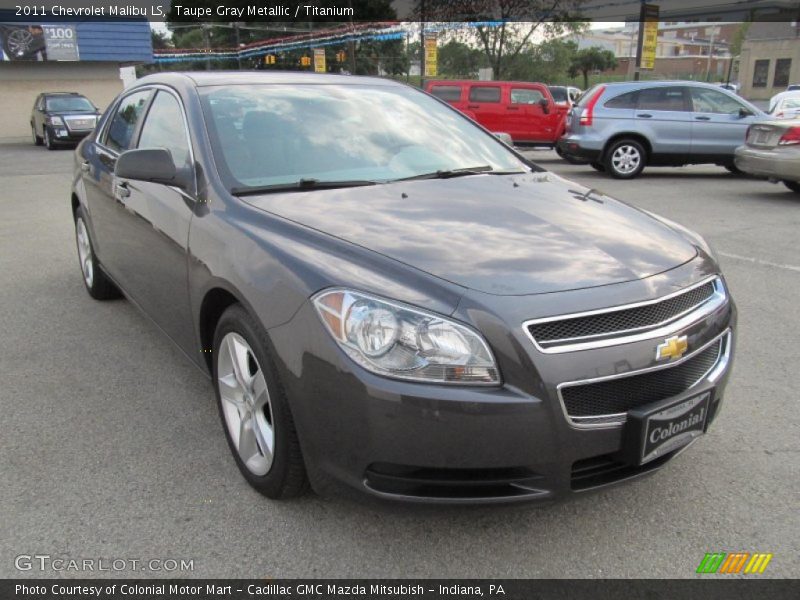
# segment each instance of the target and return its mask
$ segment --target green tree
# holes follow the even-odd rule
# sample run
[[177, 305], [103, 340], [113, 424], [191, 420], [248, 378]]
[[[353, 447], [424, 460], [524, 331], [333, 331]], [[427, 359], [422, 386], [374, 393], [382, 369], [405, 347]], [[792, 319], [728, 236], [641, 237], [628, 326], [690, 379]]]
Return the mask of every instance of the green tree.
[[617, 64], [617, 59], [612, 51], [594, 46], [577, 51], [575, 54], [570, 65], [568, 72], [571, 77], [575, 77], [579, 73], [583, 74], [584, 89], [588, 89], [588, 77], [590, 72], [599, 71], [604, 71], [616, 68]]
[[489, 64], [482, 51], [467, 44], [454, 39], [451, 39], [438, 48], [438, 69], [442, 77], [462, 79], [476, 78], [478, 69]]

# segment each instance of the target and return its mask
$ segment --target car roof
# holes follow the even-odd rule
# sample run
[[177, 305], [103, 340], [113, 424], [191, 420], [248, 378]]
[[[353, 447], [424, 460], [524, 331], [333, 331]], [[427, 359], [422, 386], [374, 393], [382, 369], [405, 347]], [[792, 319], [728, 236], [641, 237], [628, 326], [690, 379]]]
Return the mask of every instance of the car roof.
[[136, 86], [161, 83], [166, 84], [174, 84], [179, 82], [184, 85], [188, 84], [197, 87], [237, 85], [278, 84], [316, 84], [400, 86], [404, 88], [405, 84], [382, 78], [361, 76], [284, 71], [192, 71], [190, 72], [168, 72], [149, 75], [136, 81]]
[[461, 85], [478, 85], [482, 86], [487, 85], [505, 85], [509, 84], [516, 85], [536, 85], [550, 87], [540, 82], [508, 80], [493, 80], [489, 81], [481, 80], [429, 80], [426, 85], [450, 85], [454, 86]]
[[56, 92], [42, 92], [42, 95], [47, 96], [55, 96], [64, 95], [75, 96], [79, 96], [83, 97], [83, 95], [77, 92], [67, 92], [60, 91]]
[[667, 80], [645, 81], [636, 81], [612, 82], [597, 85], [604, 85], [608, 88], [637, 88], [652, 87], [673, 86], [677, 85], [681, 86], [700, 87], [717, 90], [721, 87], [717, 84], [687, 80]]

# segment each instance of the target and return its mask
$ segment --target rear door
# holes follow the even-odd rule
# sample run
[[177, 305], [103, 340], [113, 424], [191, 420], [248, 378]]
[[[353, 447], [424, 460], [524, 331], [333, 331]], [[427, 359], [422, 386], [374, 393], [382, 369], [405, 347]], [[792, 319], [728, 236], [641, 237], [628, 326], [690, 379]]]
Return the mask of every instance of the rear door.
[[[701, 87], [691, 87], [690, 90], [693, 110], [692, 155], [713, 158], [732, 158], [736, 147], [744, 144], [747, 129], [753, 122], [755, 117], [747, 106], [732, 96], [722, 91]], [[743, 109], [747, 116], [740, 114]]]
[[94, 249], [105, 270], [125, 288], [124, 273], [119, 269], [132, 245], [122, 217], [125, 209], [115, 196], [114, 185], [114, 169], [118, 155], [134, 146], [135, 136], [152, 93], [151, 88], [133, 92], [121, 98], [96, 141], [85, 146], [81, 167], [89, 213], [89, 218]]
[[[147, 314], [180, 346], [191, 355], [196, 348], [188, 297], [187, 268], [189, 228], [195, 205], [194, 184], [189, 191], [157, 183], [116, 178], [115, 185], [117, 192], [115, 217], [124, 243], [124, 253], [116, 258], [121, 283]], [[194, 166], [189, 135], [181, 101], [175, 92], [158, 88], [147, 109], [135, 148], [161, 148], [169, 151], [178, 170], [190, 174], [189, 179], [194, 180]]]
[[505, 107], [502, 103], [502, 88], [501, 84], [481, 83], [468, 85], [466, 110], [474, 115], [476, 121], [491, 131], [500, 132], [505, 132]]
[[685, 86], [655, 86], [639, 90], [637, 104], [634, 114], [634, 127], [650, 140], [654, 154], [677, 155], [685, 155], [691, 151], [692, 129], [692, 115], [690, 111], [690, 100]]

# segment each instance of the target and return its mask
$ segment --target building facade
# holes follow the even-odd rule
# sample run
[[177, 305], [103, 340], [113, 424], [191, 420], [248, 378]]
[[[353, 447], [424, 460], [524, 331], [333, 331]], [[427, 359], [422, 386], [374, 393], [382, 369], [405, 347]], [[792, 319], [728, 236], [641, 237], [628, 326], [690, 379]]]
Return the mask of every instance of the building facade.
[[800, 21], [792, 22], [758, 22], [751, 25], [743, 44], [740, 58], [739, 77], [742, 87], [741, 93], [748, 98], [756, 100], [767, 100], [780, 91], [784, 91], [789, 84], [800, 84]]

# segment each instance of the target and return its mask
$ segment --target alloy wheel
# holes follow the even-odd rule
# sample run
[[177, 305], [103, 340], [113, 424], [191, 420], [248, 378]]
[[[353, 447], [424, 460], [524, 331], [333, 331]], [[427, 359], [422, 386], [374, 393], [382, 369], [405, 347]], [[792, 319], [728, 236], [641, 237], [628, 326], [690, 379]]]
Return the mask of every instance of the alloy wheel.
[[260, 476], [266, 475], [272, 466], [275, 447], [275, 437], [271, 401], [264, 373], [251, 347], [241, 335], [231, 332], [224, 336], [217, 351], [217, 377], [224, 418], [232, 442], [242, 462], [252, 474]]
[[612, 157], [612, 163], [613, 167], [618, 173], [626, 175], [635, 171], [641, 162], [642, 157], [638, 149], [631, 145], [624, 144], [617, 147], [614, 151]]
[[88, 232], [82, 218], [79, 217], [76, 221], [76, 232], [77, 242], [80, 264], [87, 287], [91, 288], [94, 280], [94, 269], [92, 253]]

